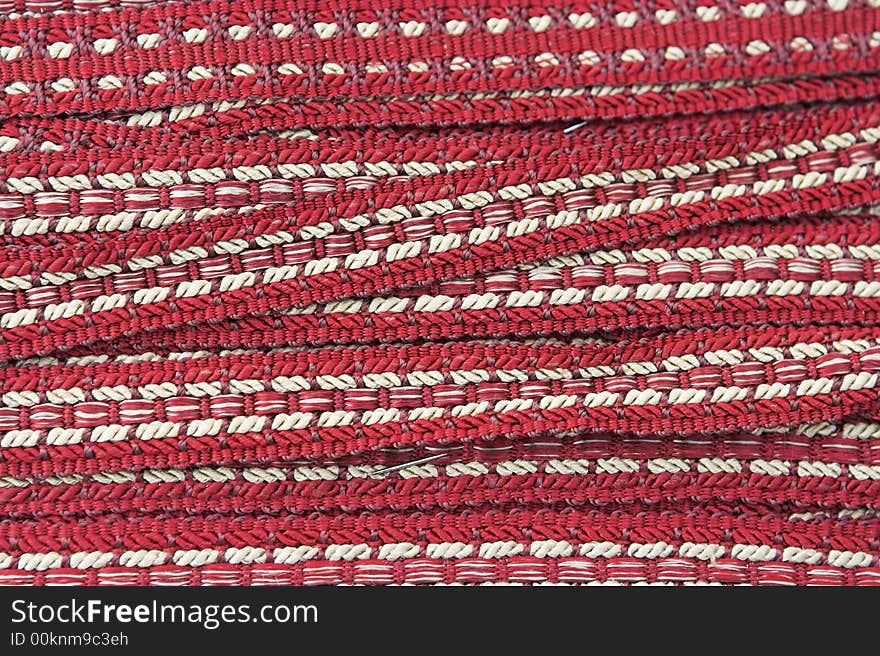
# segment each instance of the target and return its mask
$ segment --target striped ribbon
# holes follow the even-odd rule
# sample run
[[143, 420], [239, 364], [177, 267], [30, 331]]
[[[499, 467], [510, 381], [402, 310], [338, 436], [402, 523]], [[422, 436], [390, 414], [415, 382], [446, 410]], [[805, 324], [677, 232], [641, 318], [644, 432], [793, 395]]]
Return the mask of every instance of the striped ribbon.
[[621, 583], [880, 584], [880, 89], [880, 4], [876, 0], [694, 1], [492, 0], [290, 1], [0, 0], [0, 579], [0, 584], [284, 584]]

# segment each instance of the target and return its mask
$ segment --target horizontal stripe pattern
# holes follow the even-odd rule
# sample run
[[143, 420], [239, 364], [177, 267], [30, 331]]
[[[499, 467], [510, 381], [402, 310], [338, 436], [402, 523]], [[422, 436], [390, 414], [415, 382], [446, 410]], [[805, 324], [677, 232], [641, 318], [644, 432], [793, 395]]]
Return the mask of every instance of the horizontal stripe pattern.
[[299, 566], [283, 566], [266, 564], [195, 568], [163, 566], [152, 569], [103, 568], [83, 571], [66, 569], [43, 572], [0, 572], [0, 582], [10, 585], [295, 585], [374, 584], [466, 585], [603, 584], [614, 585], [637, 584], [673, 585], [679, 584], [822, 585], [877, 585], [880, 572], [871, 568], [849, 569], [799, 564], [724, 562], [718, 567], [709, 568], [705, 563], [677, 558], [648, 561], [616, 559], [602, 567], [592, 561], [574, 558], [548, 561], [536, 561], [527, 557], [516, 557], [502, 562], [476, 559], [450, 562], [426, 559], [393, 563], [366, 561], [346, 563], [309, 562]]
[[[781, 170], [788, 169], [793, 176], [787, 183], [783, 177], [743, 184], [727, 184], [700, 190], [618, 202], [603, 186], [598, 187], [606, 202], [599, 205], [572, 190], [562, 194], [563, 211], [553, 205], [566, 185], [557, 180], [544, 189], [542, 197], [552, 204], [535, 206], [534, 216], [512, 221], [499, 217], [500, 223], [474, 227], [466, 221], [452, 232], [437, 234], [426, 240], [401, 241], [376, 249], [368, 248], [343, 255], [309, 259], [309, 254], [293, 255], [303, 263], [287, 264], [277, 259], [277, 243], [264, 254], [275, 253], [260, 274], [234, 267], [241, 272], [216, 279], [194, 278], [170, 287], [153, 286], [99, 296], [88, 302], [76, 299], [46, 306], [41, 312], [38, 308], [25, 308], [3, 316], [10, 344], [23, 343], [9, 348], [10, 354], [46, 342], [46, 338], [29, 338], [32, 327], [57, 332], [82, 326], [86, 320], [102, 322], [102, 332], [112, 335], [139, 325], [141, 331], [148, 328], [165, 312], [164, 325], [173, 325], [184, 317], [203, 311], [203, 321], [233, 315], [247, 302], [250, 312], [262, 310], [258, 295], [275, 302], [299, 305], [327, 298], [330, 284], [356, 275], [363, 293], [387, 283], [381, 281], [422, 262], [431, 276], [441, 280], [451, 276], [441, 271], [433, 273], [440, 261], [470, 253], [469, 262], [485, 261], [489, 265], [508, 261], [516, 250], [526, 248], [541, 230], [560, 235], [560, 249], [567, 240], [589, 243], [622, 222], [643, 224], [648, 227], [664, 215], [693, 205], [697, 212], [709, 211], [708, 216], [722, 207], [740, 205], [746, 195], [780, 197], [798, 192], [806, 177], [785, 166], [773, 175], [784, 175]], [[873, 175], [874, 164], [838, 166], [830, 158], [855, 157], [854, 146], [830, 152], [829, 157], [821, 159], [821, 167], [829, 171], [809, 181], [810, 190], [820, 191], [826, 184], [868, 185]], [[208, 254], [200, 248], [173, 251], [168, 257], [180, 265]], [[489, 196], [475, 193], [458, 198], [465, 206], [489, 204]], [[229, 301], [202, 311], [207, 296], [218, 293]], [[137, 265], [150, 279], [157, 274], [149, 257]], [[222, 248], [242, 254], [243, 245], [223, 242]], [[525, 209], [512, 187], [510, 203]], [[475, 270], [472, 263], [456, 272], [465, 275]], [[511, 255], [499, 255], [496, 250], [502, 245]], [[873, 158], [869, 151], [857, 157]], [[271, 243], [274, 239], [267, 234], [262, 238]], [[415, 283], [428, 277], [413, 277]]]
[[877, 107], [880, 15], [878, 0], [812, 0], [717, 3], [528, 0], [519, 4], [409, 0], [197, 0], [0, 0], [0, 585], [374, 584], [495, 585], [637, 584], [880, 585], [880, 112]]
[[[746, 16], [709, 14], [712, 20], [666, 12], [661, 20], [640, 21], [637, 12], [619, 12], [597, 31], [594, 8], [579, 2], [549, 13], [511, 11], [508, 15], [486, 16], [479, 5], [458, 10], [446, 21], [408, 10], [374, 21], [361, 19], [355, 30], [342, 28], [329, 14], [324, 20], [298, 24], [295, 4], [249, 2], [231, 7], [225, 1], [148, 7], [142, 13], [110, 9], [97, 27], [89, 15], [75, 15], [55, 27], [53, 17], [12, 19], [22, 44], [11, 42], [2, 55], [6, 112], [13, 113], [135, 109], [171, 98], [186, 101], [282, 97], [300, 89], [324, 97], [341, 91], [354, 100], [389, 93], [401, 96], [457, 90], [472, 93], [602, 79], [612, 84], [624, 80], [645, 84], [685, 72], [684, 81], [717, 78], [825, 74], [852, 70], [853, 65], [875, 66], [871, 56], [876, 9], [851, 1], [843, 12], [817, 2], [801, 15], [770, 11], [759, 20]], [[247, 22], [222, 26], [201, 18], [211, 12], [233, 11]], [[173, 15], [194, 25], [184, 30], [166, 27], [165, 20]], [[80, 27], [82, 36], [68, 41], [62, 27]], [[131, 54], [136, 65], [117, 67], [122, 54]], [[32, 44], [35, 29], [42, 30], [50, 39]], [[449, 59], [443, 56], [451, 48], [471, 55]], [[356, 71], [367, 76], [369, 86], [350, 78]], [[391, 68], [405, 69], [398, 80], [387, 77]], [[186, 67], [183, 62], [204, 59], [206, 65]], [[449, 71], [452, 79], [437, 74], [441, 66]], [[393, 61], [382, 55], [390, 51], [398, 54]], [[39, 66], [20, 66], [23, 58]], [[343, 62], [335, 53], [349, 51]], [[548, 52], [549, 39], [559, 45]], [[815, 51], [826, 52], [825, 57], [812, 57]], [[674, 65], [688, 59], [689, 67]], [[101, 76], [90, 72], [100, 65]], [[342, 23], [353, 27], [350, 16]], [[785, 46], [787, 55], [775, 54]], [[595, 65], [605, 63], [609, 72]]]

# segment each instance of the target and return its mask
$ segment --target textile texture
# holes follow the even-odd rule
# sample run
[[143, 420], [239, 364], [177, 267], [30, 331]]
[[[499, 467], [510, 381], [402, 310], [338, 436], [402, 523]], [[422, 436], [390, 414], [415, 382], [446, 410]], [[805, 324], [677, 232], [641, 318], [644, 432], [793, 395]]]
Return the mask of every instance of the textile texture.
[[669, 583], [877, 585], [880, 571], [880, 0], [206, 0], [0, 0], [0, 584], [515, 584]]

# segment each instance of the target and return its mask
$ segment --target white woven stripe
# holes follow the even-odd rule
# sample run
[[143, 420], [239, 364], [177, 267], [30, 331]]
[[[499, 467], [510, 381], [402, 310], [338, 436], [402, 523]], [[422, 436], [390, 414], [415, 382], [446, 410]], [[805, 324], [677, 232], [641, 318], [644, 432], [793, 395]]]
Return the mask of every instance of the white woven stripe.
[[[71, 387], [40, 391], [35, 389], [10, 391], [0, 394], [0, 408], [32, 407], [42, 403], [64, 405], [95, 401], [120, 401], [134, 399], [167, 399], [184, 396], [199, 398], [233, 394], [248, 395], [267, 390], [294, 393], [309, 390], [393, 389], [403, 387], [432, 387], [445, 384], [468, 385], [496, 380], [503, 383], [534, 381], [564, 381], [642, 375], [660, 372], [683, 372], [704, 366], [735, 366], [749, 361], [770, 365], [777, 361], [786, 359], [802, 361], [835, 353], [843, 355], [862, 354], [869, 359], [875, 359], [874, 350], [880, 347], [880, 339], [856, 340], [837, 340], [829, 343], [807, 342], [745, 349], [712, 350], [669, 357], [659, 362], [633, 361], [618, 364], [569, 368], [561, 367], [528, 369], [502, 368], [439, 370], [416, 370], [406, 373], [390, 371], [368, 371], [356, 377], [352, 374], [305, 376], [301, 375], [279, 376], [266, 380], [253, 379], [207, 380], [196, 383], [174, 383], [175, 372], [167, 372], [168, 380], [160, 380], [161, 370], [151, 373], [151, 383], [139, 386], [121, 385], [93, 387]], [[154, 360], [152, 355], [118, 360], [129, 363]], [[216, 355], [205, 352], [180, 354], [188, 358]], [[48, 366], [56, 364], [57, 359], [39, 363]], [[167, 360], [182, 359], [172, 355]]]
[[167, 564], [191, 567], [202, 567], [219, 563], [239, 564], [272, 563], [288, 565], [309, 561], [350, 562], [368, 560], [396, 561], [422, 557], [452, 560], [476, 557], [483, 559], [503, 559], [519, 556], [554, 559], [572, 557], [603, 559], [627, 557], [639, 560], [658, 560], [675, 557], [712, 561], [723, 559], [748, 562], [779, 562], [821, 564], [850, 569], [872, 567], [877, 559], [871, 554], [860, 551], [802, 549], [796, 547], [778, 548], [772, 545], [752, 544], [735, 544], [729, 550], [718, 544], [684, 542], [679, 547], [665, 542], [646, 543], [587, 542], [578, 544], [566, 541], [540, 540], [531, 542], [503, 541], [474, 544], [460, 543], [391, 543], [374, 546], [365, 543], [291, 546], [268, 549], [257, 546], [230, 548], [179, 550], [142, 550], [118, 552], [86, 551], [68, 553], [50, 552], [13, 555], [0, 552], [0, 569], [15, 569], [29, 571], [45, 571], [66, 566], [76, 569], [97, 569], [114, 566], [147, 568]]
[[880, 282], [827, 280], [804, 282], [789, 280], [759, 281], [746, 279], [720, 283], [705, 282], [672, 284], [648, 283], [636, 286], [614, 285], [587, 285], [576, 287], [511, 292], [506, 294], [487, 292], [458, 297], [444, 295], [412, 297], [389, 297], [364, 300], [347, 300], [284, 310], [281, 314], [292, 316], [316, 314], [379, 314], [428, 313], [453, 311], [474, 312], [500, 308], [537, 307], [543, 305], [565, 305], [617, 303], [629, 300], [648, 301], [718, 297], [729, 298], [753, 298], [761, 296], [782, 297], [824, 297], [850, 295], [867, 299], [880, 298]]
[[[62, 446], [84, 442], [116, 442], [126, 440], [149, 440], [180, 436], [200, 437], [219, 434], [223, 432], [238, 433], [259, 432], [267, 428], [284, 431], [309, 428], [322, 428], [403, 421], [434, 420], [444, 417], [450, 418], [475, 417], [490, 413], [502, 414], [535, 409], [548, 410], [577, 406], [588, 407], [632, 406], [725, 403], [749, 399], [792, 398], [829, 394], [836, 389], [851, 391], [875, 389], [879, 375], [862, 372], [841, 377], [805, 380], [795, 389], [788, 384], [777, 388], [763, 384], [756, 387], [716, 387], [710, 395], [703, 389], [631, 390], [625, 394], [604, 391], [579, 395], [547, 395], [536, 398], [515, 398], [490, 403], [486, 401], [448, 407], [420, 407], [405, 413], [395, 408], [381, 408], [363, 412], [336, 410], [320, 412], [302, 412], [201, 419], [184, 422], [155, 421], [136, 424], [104, 424], [91, 428], [54, 428], [47, 431], [28, 429], [7, 430], [0, 439], [0, 448], [19, 448], [39, 445]], [[59, 423], [64, 413], [58, 413]], [[137, 415], [125, 418], [135, 420]]]
[[[613, 474], [640, 471], [651, 474], [695, 472], [702, 474], [741, 473], [770, 477], [783, 476], [838, 478], [851, 478], [857, 480], [880, 480], [880, 466], [861, 463], [847, 464], [809, 460], [798, 461], [708, 457], [695, 459], [681, 458], [654, 458], [642, 459], [609, 457], [594, 459], [505, 460], [497, 462], [461, 461], [443, 465], [426, 464], [407, 467], [396, 472], [401, 478], [433, 479], [441, 476], [458, 477], [462, 476], [477, 477], [493, 474], [501, 476], [521, 476], [539, 473], [554, 475], [583, 476], [594, 474]], [[293, 464], [289, 467], [198, 467], [188, 471], [180, 469], [153, 469], [137, 473], [129, 471], [108, 471], [91, 474], [76, 474], [53, 476], [39, 479], [8, 476], [0, 477], [0, 488], [23, 488], [36, 484], [56, 486], [85, 483], [112, 484], [130, 484], [138, 480], [149, 485], [185, 482], [212, 483], [242, 480], [252, 484], [276, 483], [282, 481], [333, 481], [384, 478], [379, 465], [364, 465], [352, 466]]]

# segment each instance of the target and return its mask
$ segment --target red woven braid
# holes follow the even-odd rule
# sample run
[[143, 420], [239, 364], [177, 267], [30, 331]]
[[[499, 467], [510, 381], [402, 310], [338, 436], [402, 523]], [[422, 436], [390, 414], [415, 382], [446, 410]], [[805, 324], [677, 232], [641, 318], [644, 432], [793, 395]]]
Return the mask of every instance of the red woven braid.
[[880, 585], [880, 108], [880, 8], [876, 0], [768, 0], [764, 2], [531, 0], [512, 6], [492, 0], [292, 1], [7, 0], [0, 11], [0, 585], [631, 583]]

